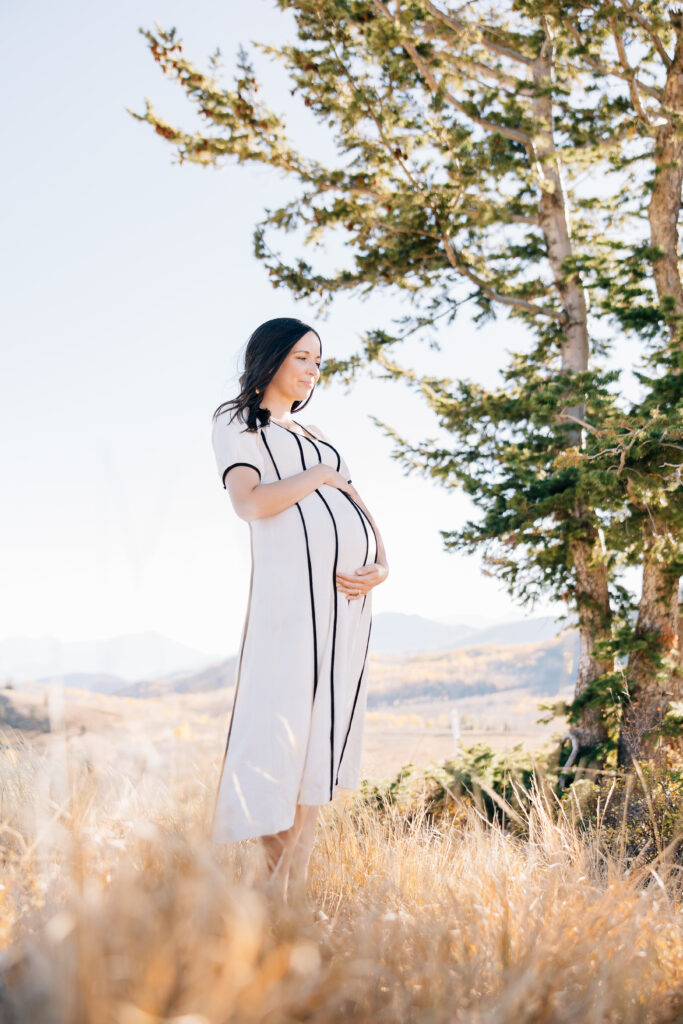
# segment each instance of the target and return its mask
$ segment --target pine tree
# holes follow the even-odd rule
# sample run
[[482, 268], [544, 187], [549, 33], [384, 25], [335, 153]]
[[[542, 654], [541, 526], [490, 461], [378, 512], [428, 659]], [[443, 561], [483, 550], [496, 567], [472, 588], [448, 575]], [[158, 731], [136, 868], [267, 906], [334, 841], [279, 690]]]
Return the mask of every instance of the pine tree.
[[[593, 74], [605, 93], [610, 86], [618, 100], [609, 106], [613, 133], [625, 143], [612, 151], [610, 163], [622, 179], [622, 189], [616, 198], [609, 233], [611, 246], [620, 253], [618, 281], [601, 282], [599, 268], [594, 280], [602, 313], [647, 344], [647, 372], [637, 372], [644, 396], [630, 408], [622, 437], [612, 440], [626, 487], [627, 506], [634, 536], [628, 559], [642, 563], [642, 588], [635, 628], [621, 632], [621, 653], [628, 653], [627, 686], [619, 739], [619, 763], [629, 765], [633, 757], [652, 756], [661, 740], [660, 729], [673, 702], [683, 698], [683, 670], [680, 641], [682, 629], [678, 592], [683, 563], [681, 480], [683, 441], [683, 289], [678, 248], [678, 227], [683, 179], [683, 18], [660, 3], [636, 4], [622, 3], [560, 4], [558, 10], [568, 41], [567, 60]], [[589, 280], [594, 267], [583, 274]]]
[[[260, 48], [286, 63], [296, 94], [334, 136], [339, 161], [331, 168], [301, 153], [288, 139], [283, 120], [258, 99], [256, 75], [245, 51], [240, 51], [235, 89], [227, 89], [215, 79], [219, 50], [206, 74], [185, 58], [175, 30], [144, 33], [156, 62], [181, 84], [210, 130], [187, 132], [168, 124], [147, 101], [143, 119], [176, 148], [180, 160], [216, 165], [227, 158], [272, 165], [301, 182], [298, 198], [266, 215], [255, 231], [255, 250], [276, 285], [325, 308], [337, 292], [396, 288], [410, 298], [413, 312], [395, 322], [393, 331], [368, 330], [359, 352], [344, 360], [326, 359], [322, 375], [351, 383], [361, 370], [402, 381], [419, 392], [453, 440], [446, 449], [431, 438], [413, 446], [389, 425], [376, 421], [395, 441], [394, 456], [410, 471], [424, 472], [445, 487], [463, 487], [482, 515], [458, 530], [442, 531], [445, 547], [483, 552], [486, 570], [498, 576], [520, 601], [532, 604], [542, 593], [564, 598], [579, 615], [581, 654], [571, 721], [578, 748], [601, 756], [608, 749], [625, 695], [615, 660], [628, 630], [612, 626], [625, 621], [633, 600], [617, 579], [624, 564], [647, 556], [650, 501], [638, 489], [642, 472], [660, 499], [671, 492], [671, 477], [662, 475], [661, 407], [652, 404], [671, 378], [667, 347], [656, 347], [654, 383], [646, 384], [651, 401], [633, 409], [620, 402], [618, 373], [600, 364], [615, 336], [598, 334], [601, 319], [646, 339], [661, 337], [662, 310], [647, 292], [660, 258], [647, 262], [648, 245], [625, 245], [622, 224], [639, 218], [649, 193], [641, 177], [631, 204], [614, 195], [624, 180], [637, 180], [626, 155], [631, 140], [645, 152], [653, 136], [642, 129], [633, 90], [650, 89], [617, 58], [601, 70], [608, 35], [602, 30], [586, 43], [587, 26], [626, 4], [503, 3], [494, 8], [476, 1], [460, 8], [418, 0], [404, 4], [367, 0], [279, 0], [296, 18], [298, 45]], [[412, 332], [432, 342], [436, 324], [451, 325], [466, 304], [480, 323], [503, 313], [524, 322], [533, 341], [529, 352], [513, 353], [500, 387], [492, 390], [463, 379], [432, 379], [399, 364], [393, 350]], [[303, 231], [305, 243], [316, 243], [325, 232], [344, 232], [352, 264], [325, 275], [303, 259], [284, 260], [270, 247], [265, 233]], [[632, 46], [649, 28], [622, 11], [616, 36]]]

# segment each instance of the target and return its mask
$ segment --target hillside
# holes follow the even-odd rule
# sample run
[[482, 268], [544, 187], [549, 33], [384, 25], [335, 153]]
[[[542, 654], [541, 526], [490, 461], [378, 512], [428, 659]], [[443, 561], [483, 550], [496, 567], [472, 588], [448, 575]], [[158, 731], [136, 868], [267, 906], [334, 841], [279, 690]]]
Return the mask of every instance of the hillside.
[[[375, 707], [413, 700], [451, 700], [520, 688], [539, 696], [553, 696], [573, 682], [578, 661], [579, 635], [573, 630], [545, 642], [508, 645], [487, 644], [419, 654], [369, 653], [369, 707]], [[236, 661], [234, 656], [197, 673], [181, 674], [171, 679], [145, 680], [122, 687], [115, 694], [121, 697], [153, 698], [168, 693], [199, 693], [233, 687]]]
[[513, 621], [505, 621], [477, 628], [459, 623], [444, 623], [418, 615], [392, 612], [385, 612], [373, 615], [373, 625], [370, 643], [370, 650], [377, 653], [418, 654], [429, 652], [444, 651], [484, 644], [510, 645], [536, 643], [552, 639], [566, 626], [573, 627], [573, 622], [562, 623], [551, 616], [532, 617]]
[[[573, 683], [578, 662], [579, 640], [575, 630], [570, 630], [542, 643], [495, 644], [491, 643], [440, 651], [415, 654], [369, 653], [369, 707], [376, 707], [418, 700], [452, 700], [495, 693], [505, 690], [524, 690], [539, 697], [552, 696]], [[181, 673], [115, 686], [110, 678], [92, 677], [85, 673], [61, 677], [49, 677], [21, 687], [22, 692], [41, 691], [57, 683], [80, 692], [87, 691], [123, 698], [153, 699], [172, 694], [200, 694], [233, 688], [237, 658], [233, 656], [196, 672]]]
[[[373, 777], [383, 777], [409, 762], [424, 764], [453, 755], [454, 745], [452, 714], [456, 713], [463, 745], [483, 741], [499, 749], [520, 743], [537, 751], [564, 730], [562, 721], [540, 722], [539, 700], [550, 698], [565, 699], [571, 696], [578, 657], [577, 634], [570, 632], [540, 644], [484, 645], [419, 655], [369, 654], [369, 687], [362, 771]], [[218, 756], [223, 749], [234, 696], [235, 658], [229, 658], [203, 671], [164, 679], [143, 681], [109, 693], [32, 683], [18, 690], [4, 689], [0, 693], [6, 740], [22, 736], [37, 747], [45, 748], [58, 738], [63, 721], [70, 739], [89, 749], [107, 750], [116, 758], [126, 748], [154, 764], [160, 750], [173, 750], [181, 737], [190, 736]]]
[[170, 678], [144, 680], [120, 687], [116, 692], [116, 696], [144, 698], [155, 697], [171, 692], [178, 694], [194, 693], [218, 690], [233, 685], [237, 658], [234, 656], [203, 669], [198, 672], [180, 673]]
[[[44, 637], [16, 637], [0, 642], [0, 684], [30, 689], [33, 685], [67, 687], [104, 694], [119, 693], [123, 696], [152, 696], [167, 692], [187, 692], [216, 689], [231, 685], [237, 651], [222, 657], [203, 654], [157, 633], [147, 632], [94, 641], [67, 643]], [[414, 614], [382, 612], [374, 615], [369, 649], [371, 654], [403, 656], [445, 652], [487, 644], [510, 646], [541, 643], [556, 638], [563, 624], [549, 616], [499, 622], [479, 628], [455, 622], [442, 622]]]
[[489, 644], [450, 651], [410, 656], [374, 655], [372, 659], [369, 689], [369, 706], [403, 703], [415, 699], [450, 700], [520, 689], [539, 697], [554, 696], [561, 690], [573, 684], [579, 655], [579, 638], [574, 630], [549, 641], [508, 646]]

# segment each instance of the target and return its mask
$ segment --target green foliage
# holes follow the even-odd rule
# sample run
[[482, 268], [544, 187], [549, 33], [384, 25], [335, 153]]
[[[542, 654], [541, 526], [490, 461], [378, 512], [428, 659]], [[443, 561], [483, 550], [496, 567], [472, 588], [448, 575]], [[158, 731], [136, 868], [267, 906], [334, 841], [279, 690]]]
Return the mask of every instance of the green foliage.
[[583, 777], [563, 795], [562, 802], [568, 815], [578, 824], [583, 833], [599, 837], [602, 848], [626, 862], [647, 864], [667, 856], [683, 865], [683, 758], [680, 752], [668, 748], [661, 751], [663, 756], [653, 761], [638, 761], [633, 772], [599, 776], [595, 782]]
[[661, 730], [662, 735], [666, 735], [670, 737], [674, 737], [679, 740], [683, 740], [683, 701], [672, 701], [664, 717], [664, 721]]
[[[456, 7], [427, 0], [277, 0], [294, 18], [297, 40], [280, 46], [253, 43], [256, 50], [283, 63], [298, 97], [335, 150], [329, 165], [300, 150], [289, 138], [284, 119], [264, 102], [249, 54], [240, 48], [232, 89], [218, 82], [218, 50], [207, 74], [186, 58], [175, 30], [141, 31], [163, 73], [179, 82], [207, 129], [190, 131], [169, 125], [147, 101], [144, 114], [129, 112], [174, 146], [181, 161], [217, 166], [227, 160], [265, 164], [293, 178], [300, 190], [285, 206], [267, 210], [254, 232], [254, 250], [274, 285], [325, 310], [340, 291], [363, 297], [380, 289], [405, 299], [408, 311], [389, 327], [368, 328], [356, 353], [322, 363], [323, 384], [338, 379], [350, 388], [361, 373], [404, 383], [428, 404], [448, 439], [413, 442], [388, 424], [372, 419], [394, 442], [393, 456], [407, 472], [421, 472], [443, 487], [461, 489], [470, 497], [478, 517], [441, 532], [445, 549], [482, 553], [485, 572], [500, 579], [518, 602], [533, 606], [542, 596], [565, 601], [608, 659], [626, 650], [618, 630], [635, 603], [619, 580], [625, 568], [653, 555], [673, 578], [683, 572], [683, 504], [680, 500], [683, 392], [683, 300], [674, 234], [657, 233], [653, 201], [671, 191], [670, 223], [677, 223], [681, 195], [668, 182], [667, 148], [683, 133], [683, 101], [676, 92], [683, 39], [681, 19], [659, 0], [642, 5], [558, 0], [516, 0], [494, 5], [478, 0]], [[397, 362], [393, 352], [410, 335], [438, 348], [437, 326], [458, 352], [450, 328], [465, 307], [478, 325], [504, 314], [523, 322], [531, 342], [528, 352], [511, 352], [497, 388], [487, 388], [458, 376], [435, 380]], [[296, 234], [302, 246], [317, 247], [332, 235], [345, 240], [343, 265], [327, 271], [310, 259], [284, 257], [271, 243], [271, 234]], [[642, 394], [630, 401], [621, 392], [621, 373], [602, 362], [625, 335], [639, 340], [646, 362], [635, 370]], [[611, 668], [587, 688], [572, 714], [599, 707], [610, 729], [618, 719], [618, 676]], [[609, 609], [596, 603], [597, 580], [608, 588]]]
[[474, 804], [489, 821], [496, 821], [515, 832], [524, 829], [524, 812], [528, 809], [531, 791], [547, 790], [548, 786], [557, 783], [557, 776], [551, 769], [552, 755], [534, 756], [525, 751], [521, 743], [502, 753], [497, 752], [481, 741], [471, 747], [461, 748], [457, 756], [420, 771], [412, 764], [404, 765], [394, 779], [381, 782], [364, 779], [361, 783], [359, 801], [382, 813], [399, 812], [408, 822], [420, 818], [437, 827], [442, 818], [458, 815], [466, 804]]
[[[615, 372], [588, 371], [572, 375], [539, 368], [533, 356], [514, 355], [514, 364], [504, 374], [505, 383], [495, 392], [473, 382], [419, 378], [405, 371], [409, 383], [420, 391], [454, 441], [454, 446], [445, 448], [431, 437], [416, 446], [387, 424], [371, 416], [395, 442], [394, 456], [408, 472], [417, 471], [435, 478], [445, 487], [461, 487], [484, 513], [478, 520], [470, 520], [457, 530], [441, 531], [446, 549], [483, 552], [485, 569], [503, 580], [519, 602], [531, 603], [548, 591], [576, 604], [577, 594], [570, 544], [575, 539], [591, 535], [596, 563], [601, 559], [611, 573], [619, 565], [619, 553], [633, 537], [623, 526], [623, 483], [615, 471], [615, 456], [603, 452], [593, 434], [589, 434], [582, 449], [568, 444], [555, 420], [561, 395], [566, 405], [585, 397], [588, 418], [604, 422], [614, 411], [615, 399], [608, 389], [617, 376]], [[594, 533], [592, 509], [600, 508], [600, 533]], [[392, 370], [395, 365], [381, 355], [382, 363]], [[584, 518], [576, 516], [577, 506], [586, 509]], [[614, 599], [619, 606], [619, 593], [615, 588]]]
[[[566, 816], [585, 836], [597, 837], [603, 850], [628, 862], [650, 862], [668, 852], [683, 864], [683, 756], [668, 748], [656, 762], [637, 761], [635, 773], [610, 771], [580, 776], [558, 794], [559, 762], [557, 749], [541, 756], [526, 752], [521, 744], [501, 753], [482, 743], [461, 750], [458, 756], [420, 770], [413, 763], [403, 766], [395, 778], [383, 781], [364, 779], [350, 814], [358, 813], [367, 805], [381, 814], [399, 816], [408, 826], [418, 822], [436, 830], [446, 822], [464, 820], [466, 807], [474, 805], [488, 822], [497, 823], [516, 836], [528, 838], [533, 803], [540, 798], [554, 821]], [[675, 712], [683, 723], [683, 707]]]
[[[658, 255], [641, 228], [649, 191], [642, 167], [654, 174], [652, 134], [629, 98], [618, 66], [603, 57], [615, 23], [628, 50], [638, 54], [643, 81], [660, 83], [665, 69], [650, 35], [655, 32], [670, 46], [672, 29], [662, 5], [654, 4], [650, 34], [637, 19], [612, 4], [523, 3], [471, 11], [470, 19], [424, 1], [401, 5], [399, 18], [383, 3], [330, 0], [280, 0], [277, 6], [294, 14], [298, 42], [281, 46], [253, 45], [286, 66], [295, 93], [333, 139], [339, 160], [330, 168], [298, 152], [288, 140], [284, 121], [260, 100], [255, 71], [245, 51], [240, 49], [234, 90], [226, 89], [185, 58], [174, 30], [143, 33], [164, 73], [175, 78], [217, 133], [185, 132], [162, 123], [149, 104], [141, 118], [176, 146], [181, 160], [216, 164], [228, 157], [269, 164], [299, 179], [303, 191], [289, 203], [269, 213], [255, 231], [255, 253], [265, 263], [274, 287], [285, 287], [296, 297], [318, 300], [323, 309], [340, 290], [357, 290], [362, 295], [381, 287], [406, 292], [415, 311], [400, 320], [401, 331], [369, 330], [359, 353], [323, 364], [323, 380], [337, 376], [348, 385], [366, 368], [418, 388], [455, 444], [443, 451], [430, 439], [415, 448], [384, 424], [379, 424], [396, 442], [396, 456], [407, 469], [420, 468], [445, 487], [463, 487], [481, 513], [481, 519], [443, 533], [446, 548], [485, 551], [485, 564], [522, 600], [535, 600], [542, 592], [572, 596], [571, 536], [586, 525], [574, 509], [598, 510], [620, 541], [630, 512], [645, 514], [645, 503], [629, 509], [626, 481], [648, 480], [653, 467], [636, 458], [632, 474], [618, 473], [613, 456], [658, 402], [661, 429], [669, 430], [681, 407], [680, 376], [667, 372], [647, 382], [648, 396], [640, 408], [619, 407], [618, 372], [598, 369], [563, 376], [558, 358], [565, 342], [565, 283], [553, 277], [539, 203], [546, 184], [530, 139], [543, 129], [534, 101], [549, 94], [553, 111], [552, 160], [562, 167], [572, 208], [571, 255], [564, 261], [564, 282], [575, 281], [591, 294], [594, 314], [646, 339], [661, 339], [668, 318], [653, 289], [652, 266]], [[427, 341], [436, 323], [451, 324], [464, 304], [476, 307], [475, 319], [487, 320], [500, 308], [524, 320], [539, 341], [529, 354], [512, 353], [499, 390], [489, 393], [468, 381], [423, 379], [389, 358], [389, 350], [415, 331]], [[305, 259], [282, 260], [265, 239], [268, 227], [289, 233], [302, 229], [304, 244], [318, 244], [326, 232], [341, 230], [354, 263], [329, 275]], [[546, 37], [552, 23], [554, 78], [532, 82], [527, 67]], [[558, 421], [558, 410], [584, 405], [587, 428], [577, 445], [576, 424]], [[606, 352], [616, 335], [593, 342], [594, 353]], [[641, 531], [634, 527], [629, 536], [637, 559]], [[620, 551], [608, 544], [612, 570]]]

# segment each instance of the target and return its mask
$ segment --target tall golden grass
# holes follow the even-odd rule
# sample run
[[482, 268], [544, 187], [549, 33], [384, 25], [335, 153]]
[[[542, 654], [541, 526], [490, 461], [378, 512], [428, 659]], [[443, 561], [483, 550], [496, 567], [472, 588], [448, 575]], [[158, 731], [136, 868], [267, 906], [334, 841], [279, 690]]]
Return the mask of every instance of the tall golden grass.
[[3, 879], [0, 891], [0, 1020], [5, 1024], [109, 1024], [332, 1021], [496, 1024], [675, 1022], [683, 1021], [683, 904], [678, 877], [663, 864], [634, 869], [605, 853], [597, 836], [583, 835], [566, 815], [554, 815], [542, 798], [532, 798], [525, 838], [511, 835], [484, 820], [472, 804], [437, 822], [418, 815], [409, 820], [396, 808], [378, 814], [351, 794], [322, 808], [310, 869], [308, 897], [330, 917], [325, 923], [315, 921], [309, 906], [277, 907], [267, 885], [258, 841], [215, 847], [207, 834], [219, 762], [189, 736], [177, 737], [160, 756], [128, 749], [112, 763], [99, 759], [96, 744], [63, 743], [44, 756], [16, 741], [0, 749]]

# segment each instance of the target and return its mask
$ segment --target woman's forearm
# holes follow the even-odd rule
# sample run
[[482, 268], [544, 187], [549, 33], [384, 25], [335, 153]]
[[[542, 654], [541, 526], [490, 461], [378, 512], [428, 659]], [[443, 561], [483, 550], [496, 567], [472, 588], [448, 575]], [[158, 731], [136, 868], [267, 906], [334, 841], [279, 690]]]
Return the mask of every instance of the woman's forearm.
[[238, 514], [247, 521], [260, 519], [275, 515], [292, 506], [324, 483], [326, 467], [322, 464], [318, 465], [271, 483], [257, 485], [239, 500]]

